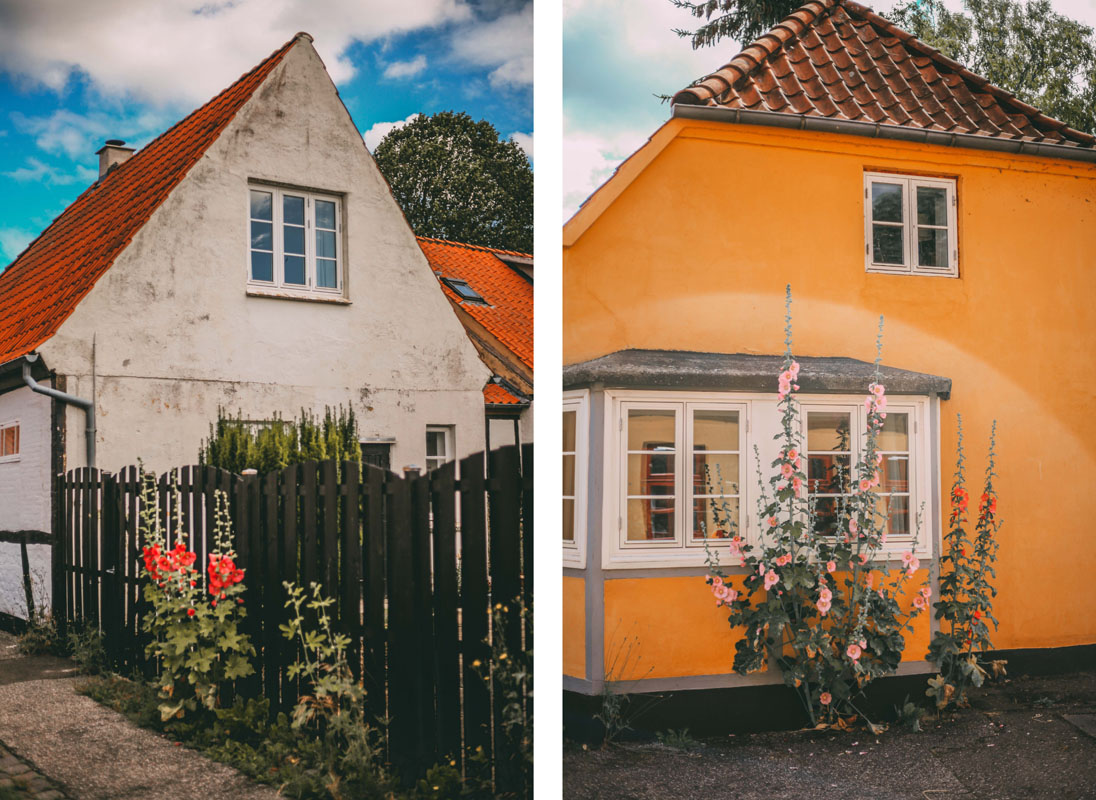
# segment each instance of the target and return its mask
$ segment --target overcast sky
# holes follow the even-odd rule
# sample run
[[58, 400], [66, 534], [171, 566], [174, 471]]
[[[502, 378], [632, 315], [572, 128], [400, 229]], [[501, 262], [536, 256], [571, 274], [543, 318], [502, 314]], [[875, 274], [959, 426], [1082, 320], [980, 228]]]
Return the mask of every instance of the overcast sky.
[[504, 138], [512, 136], [532, 157], [533, 0], [82, 0], [0, 0], [0, 270], [98, 175], [95, 152], [106, 138], [120, 138], [139, 147], [218, 93], [300, 31], [312, 33], [315, 45], [370, 149], [390, 130], [418, 114], [454, 109], [491, 122]]
[[[674, 34], [673, 29], [695, 29], [696, 19], [667, 0], [564, 0], [564, 75], [563, 82], [564, 166], [563, 187], [564, 219], [569, 218], [582, 202], [611, 175], [617, 164], [637, 149], [669, 116], [669, 105], [661, 102], [656, 95], [671, 94], [725, 64], [742, 48], [728, 39], [701, 51], [692, 51], [689, 41]], [[1096, 28], [1096, 0], [1051, 0], [1052, 7], [1058, 12]], [[869, 3], [877, 11], [885, 11], [896, 5], [893, 0]], [[959, 0], [945, 0], [945, 5], [954, 10], [962, 9]]]

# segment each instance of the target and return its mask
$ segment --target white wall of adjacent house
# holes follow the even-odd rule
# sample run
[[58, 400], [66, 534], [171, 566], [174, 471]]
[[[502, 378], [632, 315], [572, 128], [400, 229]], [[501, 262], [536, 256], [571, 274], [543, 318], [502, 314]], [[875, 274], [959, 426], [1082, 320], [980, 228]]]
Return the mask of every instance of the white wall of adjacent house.
[[[29, 388], [18, 388], [0, 395], [0, 429], [16, 422], [19, 427], [19, 452], [17, 456], [0, 458], [0, 532], [49, 532], [51, 528], [51, 402], [49, 398], [31, 392]], [[0, 612], [26, 619], [27, 615], [20, 544], [0, 541]], [[50, 594], [50, 549], [49, 545], [31, 544], [27, 547], [35, 606], [48, 606]]]
[[[295, 416], [302, 408], [322, 413], [325, 406], [353, 405], [362, 438], [393, 437], [392, 468], [426, 463], [426, 426], [454, 426], [457, 457], [483, 449], [485, 429], [482, 388], [490, 374], [454, 315], [400, 211], [310, 42], [300, 39], [58, 331], [40, 350], [48, 367], [68, 376], [67, 391], [82, 396], [92, 395], [93, 340], [99, 467], [114, 471], [141, 458], [154, 470], [194, 462], [220, 406], [253, 421]], [[343, 303], [255, 296], [249, 289], [249, 187], [257, 182], [333, 195], [342, 203]], [[67, 468], [83, 465], [83, 415], [75, 409], [68, 414]]]

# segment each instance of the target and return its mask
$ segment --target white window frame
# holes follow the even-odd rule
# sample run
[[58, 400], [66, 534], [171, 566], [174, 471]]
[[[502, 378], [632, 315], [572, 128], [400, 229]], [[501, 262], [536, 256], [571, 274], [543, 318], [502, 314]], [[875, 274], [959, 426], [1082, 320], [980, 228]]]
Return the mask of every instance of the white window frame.
[[[673, 543], [625, 542], [627, 503], [627, 409], [681, 405], [683, 409], [740, 407], [740, 534], [749, 545], [761, 546], [764, 532], [756, 510], [758, 485], [754, 445], [758, 448], [766, 492], [771, 471], [770, 464], [776, 459], [781, 443], [773, 438], [780, 429], [780, 415], [775, 394], [686, 392], [630, 390], [605, 390], [604, 433], [607, 454], [602, 473], [605, 490], [602, 517], [602, 569], [702, 567], [706, 564], [704, 545], [684, 546], [684, 518], [678, 514], [679, 540]], [[910, 537], [890, 536], [880, 553], [894, 560], [908, 549], [921, 559], [932, 559], [935, 524], [931, 483], [933, 472], [930, 436], [938, 436], [940, 431], [930, 432], [930, 400], [928, 396], [889, 396], [887, 413], [910, 413], [911, 458], [910, 477]], [[866, 393], [858, 395], [798, 395], [805, 447], [807, 410], [859, 409], [853, 424], [855, 465], [861, 444], [863, 403]], [[721, 566], [734, 572], [738, 564], [729, 559], [727, 545], [720, 540], [708, 540], [709, 548], [717, 555]], [[677, 491], [688, 488], [689, 521], [693, 515], [691, 482]], [[919, 537], [916, 522], [923, 501], [924, 509]], [[678, 417], [678, 427], [684, 427], [685, 410]], [[684, 471], [678, 468], [679, 481]]]
[[[246, 223], [246, 275], [248, 288], [275, 290], [280, 293], [304, 297], [343, 297], [345, 284], [345, 258], [343, 238], [343, 199], [337, 195], [251, 182], [247, 188]], [[269, 281], [256, 280], [252, 276], [251, 256], [252, 252], [251, 239], [251, 191], [271, 193], [272, 197], [272, 237], [273, 279]], [[305, 198], [305, 285], [286, 283], [284, 277], [284, 199], [286, 195]], [[315, 207], [316, 200], [335, 203], [336, 287], [321, 287], [317, 285], [317, 273]]]
[[0, 463], [8, 463], [20, 461], [23, 449], [22, 444], [22, 435], [20, 422], [17, 418], [6, 422], [0, 423], [0, 445], [2, 445], [4, 432], [8, 429], [12, 428], [16, 429], [19, 442], [17, 453], [10, 455], [0, 455]]
[[[424, 440], [424, 445], [428, 444], [430, 433], [443, 433], [442, 440], [445, 452], [443, 456], [432, 456], [428, 455], [428, 447], [423, 450], [427, 453], [424, 457], [425, 472], [429, 472], [440, 467], [454, 459], [454, 425], [427, 425]], [[436, 461], [435, 466], [431, 467], [430, 461]]]
[[[924, 402], [902, 396], [888, 397], [887, 414], [905, 413], [909, 415], [910, 466], [908, 471], [909, 481], [909, 532], [905, 535], [890, 534], [882, 552], [891, 553], [917, 550], [920, 545], [927, 547], [931, 539], [930, 496], [928, 489], [931, 472], [929, 442], [927, 429], [928, 419], [927, 398]], [[856, 493], [859, 477], [856, 466], [866, 444], [865, 435], [867, 411], [863, 403], [833, 402], [813, 397], [801, 404], [801, 428], [805, 459], [809, 451], [807, 447], [807, 414], [812, 411], [827, 412], [847, 411], [851, 413], [851, 429], [850, 444], [851, 450], [850, 493]], [[922, 530], [918, 532], [917, 523], [923, 501], [925, 505], [921, 520]]]
[[575, 457], [574, 536], [573, 541], [562, 540], [562, 559], [565, 567], [585, 568], [586, 563], [589, 457], [589, 410], [590, 400], [588, 390], [563, 392], [562, 412], [572, 411], [576, 413]]
[[[890, 274], [907, 274], [944, 277], [958, 277], [957, 195], [955, 179], [872, 172], [864, 172], [864, 195], [865, 267], [867, 272]], [[903, 219], [904, 265], [899, 265], [875, 262], [873, 248], [872, 183], [884, 183], [903, 186]], [[949, 262], [946, 267], [917, 266], [917, 227], [944, 227], [940, 226], [918, 226], [916, 222], [916, 205], [914, 199], [918, 187], [940, 188], [946, 191]]]

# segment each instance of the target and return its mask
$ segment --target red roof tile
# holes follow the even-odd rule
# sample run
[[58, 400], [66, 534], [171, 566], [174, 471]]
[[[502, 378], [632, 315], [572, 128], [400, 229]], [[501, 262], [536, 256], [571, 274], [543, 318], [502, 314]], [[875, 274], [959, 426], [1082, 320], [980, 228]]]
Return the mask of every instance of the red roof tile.
[[1017, 99], [853, 0], [811, 0], [711, 75], [674, 95], [676, 104], [708, 105], [853, 120], [1046, 143], [1090, 147], [1096, 144], [1096, 137], [1071, 128]]
[[120, 164], [87, 189], [28, 246], [0, 275], [0, 364], [25, 355], [50, 339], [169, 194], [177, 186], [269, 74], [303, 34], [298, 34], [238, 81]]
[[483, 390], [484, 399], [486, 404], [491, 405], [528, 405], [528, 400], [517, 396], [501, 385], [496, 383], [488, 383]]
[[533, 258], [528, 254], [418, 236], [419, 244], [432, 268], [441, 277], [465, 281], [487, 301], [488, 305], [465, 302], [446, 284], [441, 284], [448, 298], [457, 304], [511, 351], [528, 369], [533, 369], [533, 284], [498, 258], [499, 254], [527, 258]]

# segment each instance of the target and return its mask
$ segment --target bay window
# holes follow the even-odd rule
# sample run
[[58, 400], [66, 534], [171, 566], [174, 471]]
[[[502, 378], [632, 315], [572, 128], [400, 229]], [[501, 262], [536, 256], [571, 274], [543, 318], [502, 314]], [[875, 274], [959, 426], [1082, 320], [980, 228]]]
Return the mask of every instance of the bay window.
[[563, 561], [567, 566], [585, 566], [585, 557], [587, 497], [588, 453], [588, 392], [564, 394], [562, 409], [562, 479], [562, 527]]

